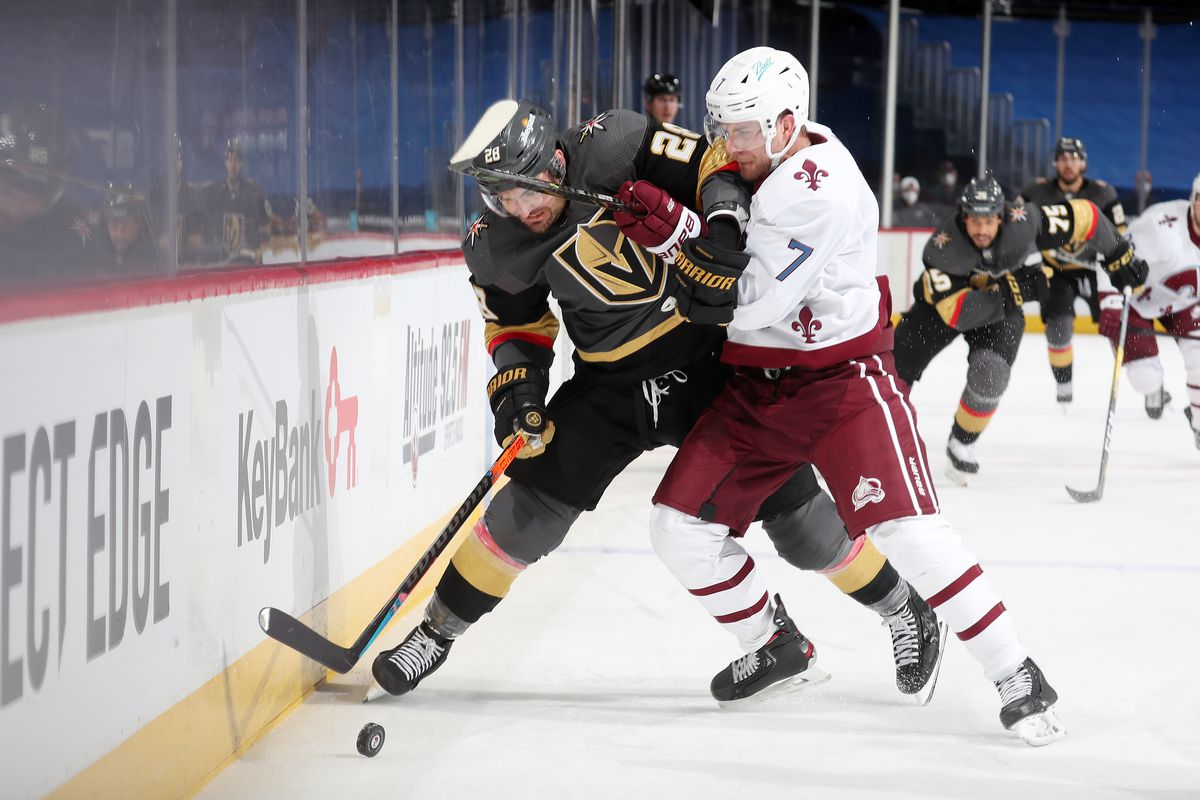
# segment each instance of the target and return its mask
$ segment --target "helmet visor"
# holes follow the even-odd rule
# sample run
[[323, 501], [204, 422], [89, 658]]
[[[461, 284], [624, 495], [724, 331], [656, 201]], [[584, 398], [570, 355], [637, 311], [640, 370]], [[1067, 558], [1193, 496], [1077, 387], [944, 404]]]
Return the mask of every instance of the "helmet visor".
[[748, 150], [765, 145], [765, 135], [762, 127], [757, 121], [751, 121], [720, 123], [710, 114], [705, 116], [704, 125], [705, 136], [710, 145], [715, 143], [719, 139], [724, 139], [728, 147], [738, 150]]

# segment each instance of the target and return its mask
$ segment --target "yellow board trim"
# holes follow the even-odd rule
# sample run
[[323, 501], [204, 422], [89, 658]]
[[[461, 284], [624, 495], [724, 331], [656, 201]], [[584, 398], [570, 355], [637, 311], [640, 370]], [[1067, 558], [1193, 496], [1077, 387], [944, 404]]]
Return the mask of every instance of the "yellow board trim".
[[867, 538], [857, 556], [843, 569], [835, 573], [827, 573], [826, 577], [843, 593], [850, 594], [868, 585], [879, 573], [885, 563], [885, 557]]
[[[188, 696], [143, 726], [126, 740], [47, 796], [56, 800], [67, 798], [171, 798], [192, 796], [281, 721], [331, 672], [268, 638]], [[337, 642], [351, 641], [395, 588], [398, 575], [405, 575], [451, 517], [449, 513], [337, 591], [328, 600], [299, 619]], [[394, 619], [399, 619], [426, 600], [449, 562], [444, 552]], [[446, 553], [452, 553], [480, 516], [478, 511], [462, 527]]]
[[614, 362], [642, 348], [661, 337], [685, 322], [677, 311], [674, 315], [647, 332], [610, 351], [599, 352], [575, 351], [582, 360], [595, 363]]

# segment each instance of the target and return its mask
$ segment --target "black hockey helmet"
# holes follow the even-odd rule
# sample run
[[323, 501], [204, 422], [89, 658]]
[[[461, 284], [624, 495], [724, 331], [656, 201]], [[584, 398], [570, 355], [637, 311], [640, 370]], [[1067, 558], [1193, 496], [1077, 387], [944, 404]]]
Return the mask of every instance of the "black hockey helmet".
[[677, 76], [667, 73], [654, 73], [645, 79], [643, 86], [643, 93], [648, 99], [663, 94], [669, 94], [681, 98], [682, 93], [680, 80]]
[[1064, 154], [1075, 154], [1080, 160], [1087, 161], [1087, 156], [1086, 149], [1081, 139], [1070, 137], [1060, 137], [1056, 143], [1054, 154], [1055, 161]]
[[0, 114], [0, 180], [19, 189], [41, 197], [47, 209], [56, 203], [65, 187], [68, 170], [68, 148], [65, 127], [44, 105], [11, 108]]
[[110, 219], [123, 219], [142, 215], [145, 210], [145, 196], [136, 191], [131, 183], [109, 181], [106, 187], [105, 206], [105, 216]]
[[990, 175], [983, 178], [973, 178], [966, 186], [959, 198], [959, 208], [964, 216], [991, 216], [1001, 214], [1004, 208], [1005, 200], [1004, 194], [998, 182]]

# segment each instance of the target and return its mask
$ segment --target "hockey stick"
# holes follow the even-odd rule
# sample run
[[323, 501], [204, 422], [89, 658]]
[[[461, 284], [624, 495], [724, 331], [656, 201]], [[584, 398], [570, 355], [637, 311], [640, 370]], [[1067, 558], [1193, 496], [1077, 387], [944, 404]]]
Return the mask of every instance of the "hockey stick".
[[1082, 503], [1096, 502], [1102, 498], [1111, 443], [1111, 437], [1115, 419], [1115, 411], [1119, 385], [1119, 380], [1123, 359], [1125, 342], [1131, 305], [1131, 287], [1126, 286], [1123, 291], [1124, 304], [1121, 312], [1120, 325], [1115, 351], [1115, 358], [1112, 382], [1100, 464], [1098, 484], [1095, 489], [1088, 491], [1080, 491], [1066, 485], [1066, 490], [1075, 501]]
[[388, 600], [350, 647], [339, 646], [284, 611], [271, 607], [264, 607], [259, 614], [259, 624], [266, 634], [288, 647], [334, 671], [344, 674], [354, 667], [361, 657], [387, 625], [439, 556], [448, 546], [460, 528], [525, 445], [527, 439], [518, 432], [459, 507], [449, 521]]
[[608, 194], [579, 189], [561, 184], [502, 170], [496, 170], [472, 166], [470, 162], [450, 164], [450, 169], [472, 177], [480, 176], [505, 181], [529, 190], [582, 202], [601, 207], [635, 213], [642, 210], [623, 202]]

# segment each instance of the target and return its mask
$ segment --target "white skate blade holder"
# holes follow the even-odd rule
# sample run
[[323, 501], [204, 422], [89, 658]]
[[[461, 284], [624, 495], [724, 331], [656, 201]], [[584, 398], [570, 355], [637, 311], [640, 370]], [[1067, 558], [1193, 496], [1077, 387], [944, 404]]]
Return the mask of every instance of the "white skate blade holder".
[[734, 710], [758, 706], [762, 703], [786, 695], [794, 694], [831, 679], [831, 674], [816, 665], [815, 661], [810, 663], [807, 669], [800, 673], [778, 682], [749, 697], [737, 700], [717, 701], [719, 707], [723, 710]]
[[372, 681], [368, 686], [364, 697], [362, 701], [365, 704], [386, 696], [387, 692], [380, 686], [376, 682]]
[[952, 463], [947, 462], [945, 470], [945, 475], [951, 482], [961, 487], [967, 487], [969, 484], [969, 477], [968, 473], [963, 472], [955, 468]]
[[1026, 744], [1032, 747], [1039, 747], [1047, 745], [1062, 739], [1066, 734], [1066, 730], [1057, 716], [1053, 708], [1042, 712], [1033, 714], [1018, 721], [1011, 729]]

